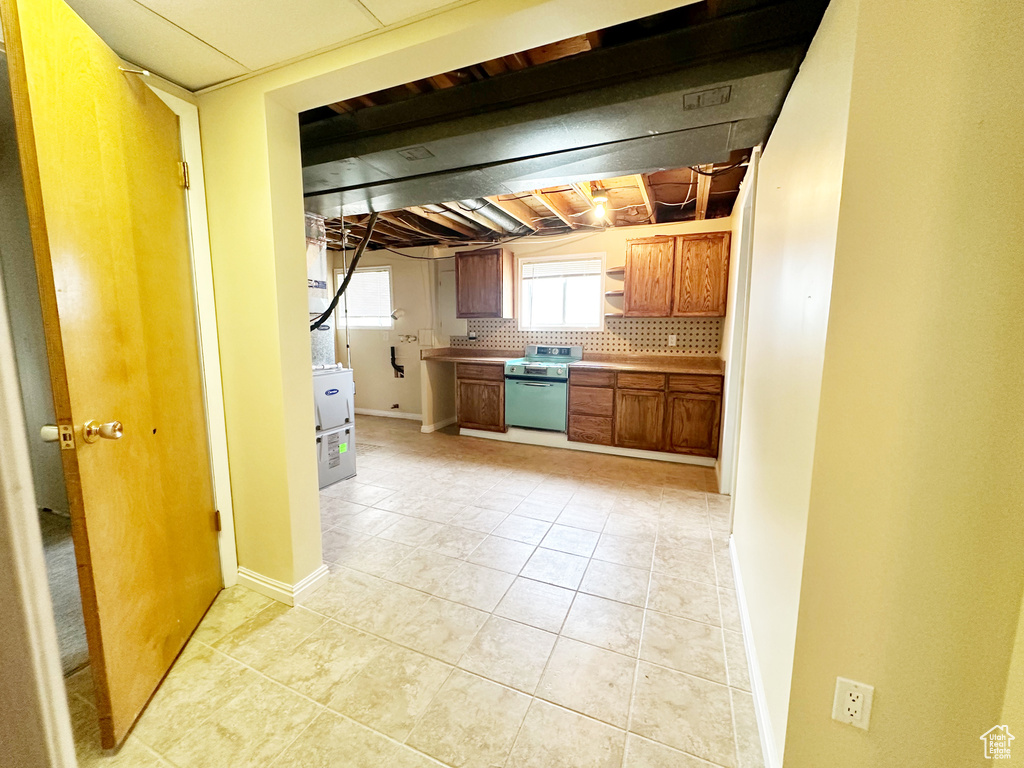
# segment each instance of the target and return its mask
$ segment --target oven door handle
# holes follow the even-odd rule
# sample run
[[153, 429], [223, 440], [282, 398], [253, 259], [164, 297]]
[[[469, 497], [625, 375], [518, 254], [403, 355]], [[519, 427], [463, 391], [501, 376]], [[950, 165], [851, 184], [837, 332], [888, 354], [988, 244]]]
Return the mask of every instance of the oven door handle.
[[536, 387], [549, 387], [554, 385], [551, 383], [545, 383], [523, 382], [515, 382], [523, 386]]

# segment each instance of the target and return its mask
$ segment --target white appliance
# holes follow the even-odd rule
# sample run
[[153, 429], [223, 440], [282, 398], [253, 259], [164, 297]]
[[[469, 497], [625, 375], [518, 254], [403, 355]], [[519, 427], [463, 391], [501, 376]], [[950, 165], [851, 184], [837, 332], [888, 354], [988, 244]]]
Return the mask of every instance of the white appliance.
[[354, 383], [352, 371], [337, 364], [315, 368], [313, 372], [315, 416], [319, 487], [323, 488], [336, 482], [353, 477], [356, 473], [356, 454], [354, 412]]

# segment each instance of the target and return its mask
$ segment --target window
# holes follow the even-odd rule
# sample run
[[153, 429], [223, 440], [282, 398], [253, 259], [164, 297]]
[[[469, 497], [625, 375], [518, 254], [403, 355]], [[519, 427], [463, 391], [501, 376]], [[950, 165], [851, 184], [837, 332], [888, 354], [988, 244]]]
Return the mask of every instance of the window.
[[553, 259], [549, 257], [523, 258], [519, 261], [520, 279], [520, 328], [524, 330], [600, 330], [603, 326], [603, 297], [602, 254], [586, 254]]
[[[372, 268], [357, 268], [337, 310], [343, 316], [347, 306], [348, 327], [353, 328], [392, 328], [391, 267], [374, 267]], [[336, 283], [339, 287], [344, 278], [344, 272], [340, 271], [335, 272]]]

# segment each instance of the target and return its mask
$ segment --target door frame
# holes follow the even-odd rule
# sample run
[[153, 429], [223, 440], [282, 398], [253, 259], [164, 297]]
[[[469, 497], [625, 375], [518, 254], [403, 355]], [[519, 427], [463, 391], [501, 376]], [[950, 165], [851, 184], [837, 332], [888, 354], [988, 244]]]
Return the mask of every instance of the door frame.
[[212, 265], [198, 108], [191, 93], [155, 75], [148, 75], [145, 83], [179, 118], [182, 152], [189, 174], [189, 185], [186, 194], [190, 246], [196, 302], [199, 351], [203, 377], [203, 394], [206, 411], [215, 507], [219, 511], [221, 527], [218, 538], [221, 572], [225, 588], [235, 586], [239, 577], [228, 457], [227, 438], [215, 303]]

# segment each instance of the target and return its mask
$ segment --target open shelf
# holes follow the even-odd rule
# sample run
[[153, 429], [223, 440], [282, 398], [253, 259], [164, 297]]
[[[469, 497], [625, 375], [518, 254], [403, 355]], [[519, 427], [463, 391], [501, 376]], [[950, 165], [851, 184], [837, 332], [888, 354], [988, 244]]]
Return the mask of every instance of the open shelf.
[[606, 275], [610, 277], [624, 277], [625, 269], [624, 265], [621, 267], [616, 267], [606, 270]]
[[610, 313], [605, 313], [605, 318], [615, 318], [624, 317], [624, 312], [612, 312]]
[[608, 298], [624, 297], [624, 290], [614, 290], [605, 292], [605, 296]]

